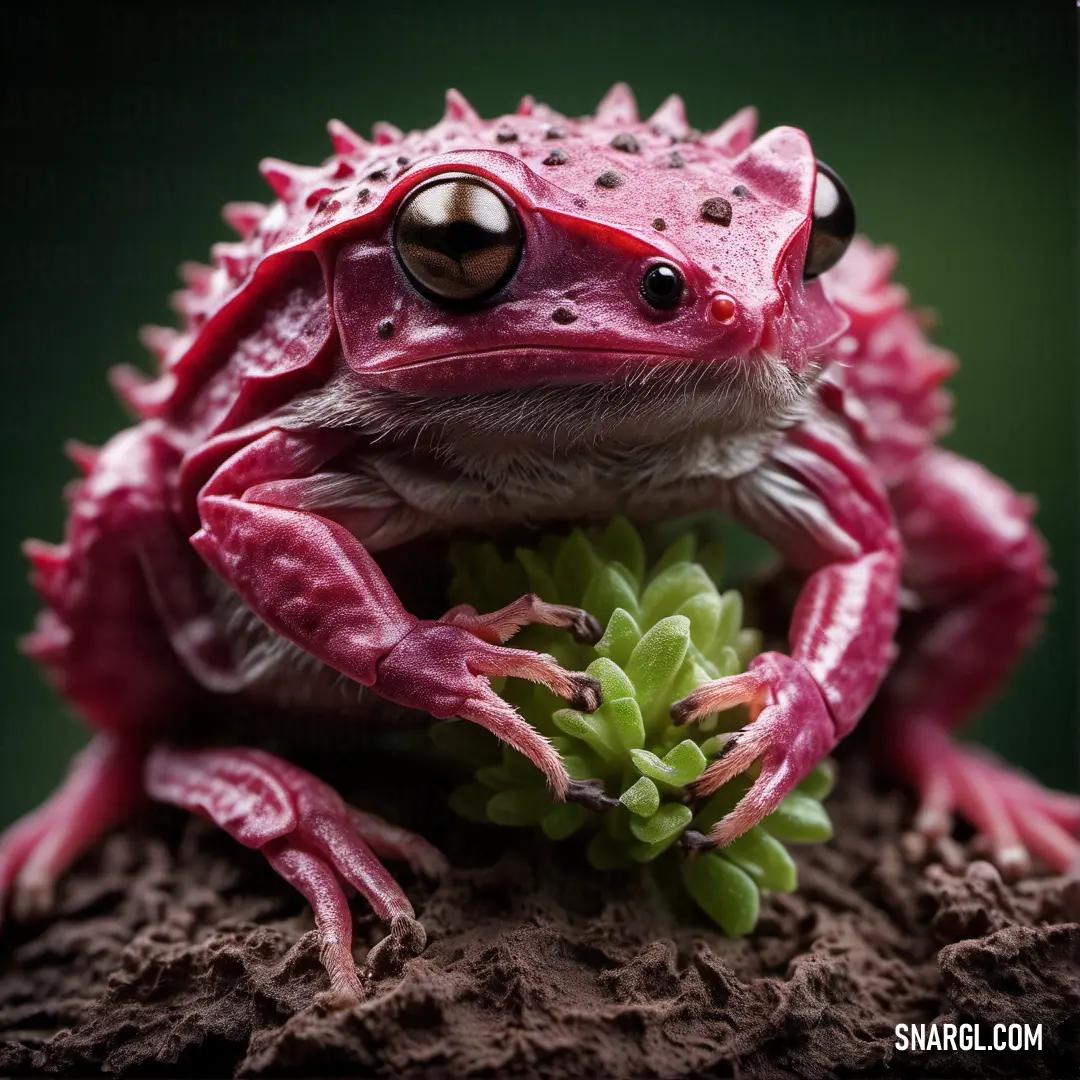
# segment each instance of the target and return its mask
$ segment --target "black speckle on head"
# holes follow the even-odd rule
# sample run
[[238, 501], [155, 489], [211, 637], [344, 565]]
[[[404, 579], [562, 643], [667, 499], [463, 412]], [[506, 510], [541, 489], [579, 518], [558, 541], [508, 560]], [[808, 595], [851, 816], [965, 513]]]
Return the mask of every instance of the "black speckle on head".
[[721, 197], [715, 197], [707, 200], [702, 204], [701, 210], [702, 218], [708, 222], [724, 226], [730, 226], [732, 219], [732, 208], [729, 201]]
[[557, 126], [553, 126], [548, 128], [545, 134], [545, 139], [561, 139], [566, 137], [567, 133], [565, 129]]
[[361, 188], [357, 193], [355, 200], [355, 205], [359, 206], [362, 205], [368, 201], [370, 197], [370, 190], [367, 188]]
[[652, 227], [658, 231], [664, 231], [666, 228], [666, 223], [663, 218], [658, 217], [652, 220]]
[[542, 164], [549, 166], [557, 166], [566, 164], [569, 160], [569, 156], [565, 152], [560, 149], [553, 149], [543, 160]]
[[585, 209], [587, 206], [587, 200], [580, 196], [576, 196], [571, 200], [574, 206], [579, 209]]
[[561, 306], [552, 311], [552, 318], [554, 322], [560, 325], [567, 325], [576, 321], [578, 317], [577, 314], [567, 307]]
[[409, 166], [410, 162], [409, 158], [403, 155], [396, 157], [396, 164], [400, 167], [404, 168]]
[[373, 182], [381, 182], [388, 179], [388, 170], [384, 168], [380, 168], [368, 174], [366, 179]]
[[732, 194], [741, 198], [747, 198], [756, 201], [756, 197], [743, 184], [737, 184], [732, 190]]
[[613, 149], [624, 152], [636, 154], [640, 152], [640, 143], [631, 133], [619, 133], [611, 140], [610, 145]]
[[496, 141], [503, 144], [517, 142], [518, 136], [515, 131], [507, 129], [501, 129], [496, 134]]
[[682, 156], [678, 151], [673, 151], [668, 154], [666, 163], [669, 168], [674, 168], [679, 169], [685, 167], [685, 161]]
[[394, 332], [394, 325], [391, 320], [387, 319], [379, 322], [377, 329], [377, 334], [380, 339], [387, 340], [393, 336]]
[[614, 170], [604, 170], [596, 179], [595, 183], [597, 187], [605, 189], [614, 189], [620, 187], [624, 181], [622, 175], [618, 172]]

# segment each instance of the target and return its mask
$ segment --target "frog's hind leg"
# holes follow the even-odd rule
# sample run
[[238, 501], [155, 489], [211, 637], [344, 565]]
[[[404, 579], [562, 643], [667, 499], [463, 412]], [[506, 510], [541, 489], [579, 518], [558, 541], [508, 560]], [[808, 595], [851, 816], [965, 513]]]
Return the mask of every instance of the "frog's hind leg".
[[[198, 686], [173, 643], [151, 578], [167, 582], [174, 593], [184, 586], [194, 593], [193, 571], [199, 568], [197, 556], [187, 547], [170, 510], [168, 474], [175, 468], [177, 455], [150, 426], [141, 425], [115, 435], [100, 451], [77, 454], [87, 476], [69, 486], [69, 511], [63, 543], [58, 546], [30, 540], [23, 546], [32, 566], [32, 582], [45, 604], [33, 632], [23, 639], [22, 650], [44, 668], [55, 687], [94, 729], [145, 738], [154, 730], [161, 730], [192, 700]], [[196, 636], [201, 627], [192, 625], [187, 636]]]
[[[39, 916], [48, 910], [56, 878], [86, 849], [133, 813], [142, 795], [142, 760], [156, 733], [168, 727], [188, 706], [199, 688], [172, 645], [147, 573], [151, 565], [176, 594], [182, 591], [198, 561], [191, 550], [184, 551], [169, 509], [167, 475], [177, 457], [150, 425], [140, 425], [115, 435], [100, 451], [75, 446], [70, 452], [86, 476], [69, 487], [69, 515], [62, 545], [28, 541], [25, 548], [32, 567], [32, 580], [45, 604], [33, 632], [22, 641], [23, 652], [43, 666], [54, 686], [99, 734], [75, 760], [64, 783], [48, 802], [9, 828], [0, 839], [0, 920], [8, 898], [15, 917]], [[189, 634], [205, 652], [207, 634]]]
[[1057, 872], [1080, 868], [1080, 797], [1048, 791], [981, 750], [955, 742], [950, 732], [995, 693], [1038, 631], [1052, 578], [1046, 564], [1045, 545], [1031, 523], [1032, 504], [975, 463], [936, 449], [925, 456], [918, 472], [895, 489], [892, 496], [908, 557], [904, 582], [918, 598], [922, 609], [913, 617], [917, 633], [904, 650], [880, 697], [885, 720], [881, 748], [886, 765], [915, 787], [920, 799], [916, 828], [928, 836], [949, 832], [954, 814], [962, 816], [986, 837], [998, 867], [1011, 875], [1025, 872], [1033, 854]]
[[142, 801], [142, 752], [130, 743], [109, 735], [99, 735], [75, 758], [64, 782], [47, 802], [9, 827], [0, 837], [0, 924], [8, 901], [15, 918], [28, 919], [45, 914], [51, 906], [55, 883], [61, 873], [106, 833], [127, 819]]
[[406, 895], [371, 850], [380, 846], [388, 855], [403, 857], [425, 872], [438, 872], [445, 865], [437, 851], [415, 836], [348, 806], [333, 789], [309, 773], [263, 751], [241, 748], [220, 748], [191, 751], [162, 744], [151, 751], [146, 764], [146, 790], [155, 799], [205, 815], [247, 847], [260, 849], [274, 868], [307, 899], [313, 910], [324, 964], [330, 977], [332, 1004], [347, 1004], [363, 998], [362, 986], [352, 958], [352, 922], [345, 894], [350, 887], [361, 893], [391, 932], [369, 951], [366, 963], [369, 971], [392, 970], [424, 948], [427, 938]]

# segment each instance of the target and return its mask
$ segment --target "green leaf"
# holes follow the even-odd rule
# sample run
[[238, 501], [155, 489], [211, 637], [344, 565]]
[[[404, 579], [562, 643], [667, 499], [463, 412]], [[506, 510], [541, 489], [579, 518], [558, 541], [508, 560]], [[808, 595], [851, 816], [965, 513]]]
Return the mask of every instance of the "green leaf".
[[632, 861], [625, 846], [614, 839], [602, 830], [594, 835], [587, 848], [586, 857], [591, 866], [599, 870], [613, 870], [622, 869], [630, 865]]
[[575, 780], [587, 780], [597, 778], [604, 770], [598, 767], [598, 762], [591, 755], [587, 757], [581, 754], [570, 753], [562, 755], [562, 762], [569, 776]]
[[625, 672], [619, 665], [609, 658], [601, 657], [589, 664], [585, 671], [600, 681], [604, 701], [634, 696], [634, 686]]
[[631, 750], [642, 747], [645, 740], [645, 728], [640, 708], [633, 697], [623, 697], [612, 700], [606, 700], [600, 711], [607, 722], [607, 729], [615, 738], [622, 749]]
[[602, 625], [606, 624], [616, 609], [636, 610], [638, 602], [636, 584], [630, 579], [628, 571], [618, 563], [608, 563], [590, 582], [585, 590], [580, 606], [598, 619]]
[[690, 622], [690, 632], [692, 643], [705, 654], [710, 654], [717, 639], [717, 633], [724, 605], [720, 596], [715, 592], [703, 592], [691, 597], [679, 605], [675, 613], [687, 617]]
[[763, 638], [761, 631], [749, 628], [740, 630], [735, 636], [733, 647], [738, 655], [741, 667], [745, 668], [762, 650]]
[[477, 823], [488, 823], [489, 819], [486, 811], [487, 802], [491, 797], [491, 789], [475, 783], [459, 786], [451, 792], [448, 800], [451, 809], [462, 818]]
[[630, 610], [618, 608], [612, 613], [603, 636], [594, 647], [598, 654], [611, 660], [621, 666], [625, 666], [637, 644], [641, 641], [642, 636], [640, 628]]
[[689, 645], [689, 622], [684, 616], [671, 616], [657, 622], [642, 638], [635, 647], [624, 668], [635, 688], [635, 696], [641, 705], [647, 724], [667, 711], [671, 701], [665, 699], [666, 692], [682, 664]]
[[649, 579], [654, 580], [670, 566], [680, 562], [694, 562], [697, 538], [693, 532], [687, 532], [674, 541], [663, 553], [653, 565], [649, 573]]
[[639, 817], [649, 818], [658, 811], [660, 801], [660, 795], [654, 782], [643, 775], [620, 796], [620, 802], [633, 814]]
[[515, 786], [524, 786], [533, 787], [538, 786], [543, 777], [534, 763], [529, 760], [525, 755], [504, 743], [501, 748], [503, 764], [511, 775], [515, 778]]
[[480, 588], [476, 585], [471, 573], [467, 570], [459, 569], [454, 572], [448, 591], [448, 599], [451, 607], [466, 603], [475, 603], [481, 594]]
[[449, 720], [434, 724], [430, 729], [430, 737], [439, 749], [475, 769], [486, 765], [499, 763], [500, 759], [500, 743], [492, 734], [475, 724], [459, 720]]
[[716, 590], [712, 581], [701, 567], [689, 562], [679, 562], [670, 566], [661, 574], [654, 576], [641, 597], [642, 621], [643, 626], [650, 626], [677, 609], [682, 603], [701, 594], [715, 596]]
[[797, 870], [794, 862], [784, 846], [764, 829], [760, 827], [755, 827], [723, 848], [723, 855], [749, 874], [759, 887], [781, 892], [793, 892], [797, 884]]
[[669, 689], [668, 696], [673, 703], [681, 700], [712, 678], [711, 674], [702, 667], [697, 662], [700, 655], [691, 647], [685, 660]]
[[694, 817], [690, 808], [680, 803], [664, 803], [647, 819], [633, 818], [630, 823], [630, 832], [640, 841], [647, 844], [655, 844], [677, 837]]
[[555, 532], [541, 535], [537, 548], [539, 556], [549, 567], [553, 566], [565, 540], [565, 536]]
[[695, 829], [707, 834], [719, 820], [733, 809], [749, 789], [752, 779], [744, 774], [741, 774], [719, 788], [699, 811], [695, 817], [694, 825]]
[[723, 678], [741, 672], [744, 667], [736, 650], [727, 645], [719, 650], [716, 661], [716, 666], [719, 673], [718, 678]]
[[613, 762], [616, 756], [603, 720], [598, 714], [584, 714], [575, 710], [561, 709], [552, 714], [552, 720], [561, 731], [582, 740], [605, 761]]
[[796, 789], [809, 797], [820, 801], [825, 799], [833, 789], [837, 774], [836, 764], [830, 759], [825, 759], [812, 772], [799, 783]]
[[590, 583], [600, 572], [602, 565], [600, 557], [582, 530], [576, 528], [563, 543], [554, 563], [554, 579], [563, 603], [582, 606], [582, 599]]
[[832, 824], [826, 811], [820, 802], [801, 792], [795, 791], [787, 796], [776, 810], [763, 821], [764, 828], [777, 839], [789, 842], [818, 842], [830, 839], [833, 833]]
[[726, 564], [725, 546], [720, 539], [711, 539], [700, 545], [697, 554], [697, 561], [717, 586], [723, 581]]
[[721, 594], [722, 610], [714, 641], [716, 646], [732, 645], [741, 626], [743, 617], [743, 602], [740, 593], [734, 589]]
[[738, 937], [750, 933], [756, 924], [759, 911], [759, 892], [752, 879], [742, 870], [719, 854], [710, 854], [683, 860], [681, 864], [682, 879], [689, 893], [702, 910], [731, 937]]
[[522, 779], [518, 773], [503, 762], [496, 765], [486, 766], [476, 770], [475, 775], [478, 781], [490, 788], [509, 790], [520, 786]]
[[629, 849], [630, 855], [633, 860], [640, 863], [645, 863], [651, 861], [661, 855], [677, 841], [679, 833], [655, 843], [639, 843], [631, 845]]
[[530, 591], [537, 594], [545, 601], [549, 603], [557, 603], [562, 602], [554, 579], [543, 560], [533, 551], [523, 548], [518, 548], [515, 552], [515, 556], [525, 571]]
[[630, 750], [630, 756], [635, 766], [643, 776], [677, 787], [685, 786], [698, 777], [706, 769], [707, 762], [698, 745], [691, 739], [685, 739], [673, 748], [661, 759], [651, 752], [644, 750]]
[[499, 792], [491, 796], [486, 805], [487, 817], [496, 824], [510, 826], [526, 826], [538, 824], [552, 809], [552, 802], [545, 791], [532, 791], [515, 790]]
[[641, 536], [625, 517], [619, 516], [612, 520], [604, 530], [599, 546], [608, 559], [623, 564], [630, 572], [639, 587], [643, 583], [646, 557], [644, 545]]
[[585, 807], [570, 803], [563, 803], [556, 806], [540, 820], [540, 827], [549, 839], [556, 841], [565, 839], [581, 829], [589, 819], [590, 813]]

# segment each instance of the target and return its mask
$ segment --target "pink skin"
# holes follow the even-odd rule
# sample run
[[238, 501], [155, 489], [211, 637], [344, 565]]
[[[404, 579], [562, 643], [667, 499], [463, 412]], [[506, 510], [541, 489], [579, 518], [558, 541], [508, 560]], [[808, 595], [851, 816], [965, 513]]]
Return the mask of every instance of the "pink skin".
[[[744, 520], [808, 577], [791, 622], [791, 653], [760, 656], [747, 674], [706, 686], [674, 708], [682, 722], [746, 701], [754, 719], [698, 783], [704, 793], [760, 761], [760, 778], [710, 837], [722, 845], [760, 821], [857, 723], [892, 664], [901, 583], [923, 603], [923, 630], [899, 660], [884, 693], [886, 756], [923, 795], [922, 827], [941, 832], [956, 810], [987, 834], [1001, 864], [1017, 869], [1031, 852], [1058, 870], [1077, 862], [1080, 805], [954, 745], [945, 734], [997, 687], [1035, 630], [1049, 578], [1027, 506], [995, 478], [932, 447], [949, 417], [940, 385], [953, 361], [927, 343], [890, 276], [892, 255], [858, 238], [834, 270], [804, 281], [817, 171], [806, 135], [781, 127], [754, 140], [755, 112], [746, 109], [706, 136], [691, 132], [678, 97], [641, 123], [630, 90], [616, 85], [593, 117], [570, 120], [526, 98], [515, 115], [485, 122], [453, 91], [439, 125], [410, 135], [377, 124], [370, 142], [332, 121], [333, 157], [317, 168], [263, 162], [279, 202], [226, 207], [241, 241], [213, 248], [213, 267], [185, 266], [181, 329], [148, 328], [143, 338], [161, 365], [154, 379], [119, 369], [113, 381], [140, 421], [99, 451], [71, 448], [87, 478], [73, 488], [65, 544], [27, 546], [46, 608], [25, 647], [101, 736], [55, 798], [0, 838], [0, 882], [17, 912], [38, 908], [63, 866], [131, 809], [133, 760], [151, 797], [200, 811], [266, 857], [312, 904], [336, 1001], [360, 997], [346, 896], [355, 887], [392, 928], [383, 954], [398, 961], [424, 944], [410, 904], [376, 857], [404, 858], [422, 873], [438, 873], [443, 860], [424, 842], [347, 806], [318, 779], [256, 749], [178, 750], [167, 741], [186, 709], [254, 694], [289, 708], [299, 679], [316, 699], [322, 675], [340, 673], [380, 698], [445, 719], [456, 715], [484, 726], [533, 760], [557, 797], [597, 798], [569, 779], [555, 750], [490, 689], [488, 678], [511, 675], [543, 683], [582, 709], [599, 705], [599, 685], [545, 657], [503, 645], [524, 624], [557, 625], [586, 640], [598, 630], [587, 614], [528, 596], [492, 615], [458, 607], [437, 620], [412, 615], [398, 598], [383, 560], [420, 537], [637, 511], [643, 519], [712, 506]], [[468, 173], [497, 189], [519, 218], [525, 249], [515, 273], [491, 300], [454, 309], [420, 294], [403, 272], [391, 242], [396, 211], [417, 185], [445, 173]], [[686, 284], [675, 308], [659, 311], [642, 297], [642, 274], [659, 262], [677, 268]], [[507, 461], [564, 468], [552, 483], [513, 488]], [[222, 610], [223, 588], [265, 649], [247, 654]], [[638, 441], [652, 474], [620, 475], [610, 451]], [[704, 447], [729, 451], [712, 473], [692, 469]], [[601, 401], [585, 421], [565, 406]], [[597, 387], [625, 395], [605, 412]]]

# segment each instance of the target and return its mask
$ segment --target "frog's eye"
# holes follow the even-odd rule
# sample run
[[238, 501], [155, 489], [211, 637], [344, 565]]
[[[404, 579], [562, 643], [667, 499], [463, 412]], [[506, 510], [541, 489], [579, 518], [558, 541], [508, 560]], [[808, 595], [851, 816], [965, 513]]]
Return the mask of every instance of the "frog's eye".
[[815, 278], [836, 264], [845, 252], [855, 232], [855, 214], [853, 201], [840, 177], [824, 163], [818, 160], [811, 233], [804, 271], [804, 280]]
[[683, 289], [683, 277], [676, 268], [666, 263], [660, 263], [651, 267], [644, 275], [641, 282], [641, 293], [648, 304], [659, 310], [670, 310], [676, 307], [681, 297]]
[[480, 178], [469, 174], [442, 175], [412, 191], [399, 209], [394, 226], [394, 244], [399, 261], [415, 288], [433, 299], [452, 302], [474, 301], [493, 294], [507, 283], [515, 271], [523, 250], [523, 233], [516, 213], [502, 194]]

